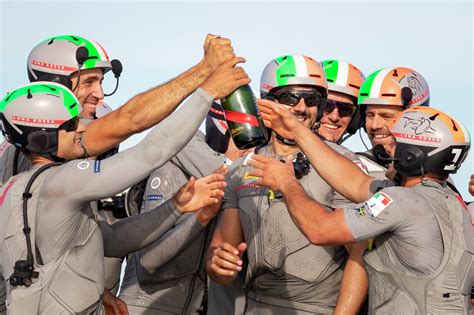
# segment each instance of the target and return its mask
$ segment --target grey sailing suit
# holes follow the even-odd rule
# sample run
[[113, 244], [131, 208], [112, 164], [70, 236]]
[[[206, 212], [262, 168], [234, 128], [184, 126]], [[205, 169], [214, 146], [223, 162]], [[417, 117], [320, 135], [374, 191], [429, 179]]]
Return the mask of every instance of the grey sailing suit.
[[[281, 195], [255, 185], [255, 178], [247, 174], [252, 168], [245, 164], [245, 159], [240, 159], [232, 165], [227, 176], [223, 209], [235, 208], [239, 211], [249, 262], [246, 278], [247, 302], [247, 314], [287, 314], [332, 313], [336, 304], [345, 261], [347, 254], [343, 246], [313, 246], [295, 225], [290, 217], [285, 203]], [[341, 207], [350, 203], [335, 192], [311, 167], [310, 172], [299, 181], [309, 196], [325, 205], [329, 212], [333, 208]], [[327, 144], [352, 160], [358, 160], [356, 155], [343, 147], [332, 143]], [[258, 153], [267, 156], [273, 156], [266, 145]], [[279, 160], [286, 158], [283, 156], [274, 156]]]
[[[120, 296], [127, 304], [130, 314], [145, 314], [151, 312], [166, 314], [197, 313], [201, 305], [205, 291], [206, 278], [204, 253], [211, 237], [210, 227], [204, 228], [196, 219], [195, 213], [183, 215], [165, 235], [146, 248], [129, 256]], [[224, 163], [225, 156], [215, 152], [206, 144], [203, 133], [198, 131], [185, 148], [164, 165], [149, 176], [147, 181], [142, 212], [147, 212], [168, 200], [192, 176], [198, 178], [208, 175]], [[208, 314], [213, 314], [209, 309]]]
[[[357, 206], [344, 208], [345, 220], [354, 237], [358, 241], [375, 237], [375, 249], [364, 256], [369, 277], [369, 313], [386, 314], [468, 314], [469, 304], [469, 292], [474, 282], [474, 228], [466, 206], [451, 190], [430, 182], [430, 187], [420, 184], [413, 187], [390, 187], [382, 189], [365, 203]], [[374, 193], [380, 186], [378, 181], [374, 181], [371, 188]]]
[[[146, 177], [150, 172], [163, 164], [171, 156], [175, 155], [190, 139], [207, 113], [213, 99], [204, 91], [198, 88], [186, 105], [159, 124], [136, 146], [103, 161], [75, 160], [46, 171], [38, 178], [31, 190], [34, 196], [28, 203], [30, 226], [33, 230], [32, 240], [36, 269], [40, 271], [40, 275], [29, 288], [7, 286], [7, 308], [13, 314], [28, 314], [43, 313], [47, 314], [84, 312], [89, 313], [102, 313], [101, 296], [104, 286], [104, 256], [121, 257], [149, 245], [171, 228], [181, 215], [170, 200], [163, 205], [166, 211], [151, 211], [142, 215], [120, 221], [113, 225], [95, 221], [89, 202], [113, 195]], [[21, 213], [22, 195], [26, 183], [31, 175], [39, 166], [9, 179], [0, 190], [0, 240], [2, 275], [8, 279], [12, 273], [15, 261], [25, 259], [26, 249]]]

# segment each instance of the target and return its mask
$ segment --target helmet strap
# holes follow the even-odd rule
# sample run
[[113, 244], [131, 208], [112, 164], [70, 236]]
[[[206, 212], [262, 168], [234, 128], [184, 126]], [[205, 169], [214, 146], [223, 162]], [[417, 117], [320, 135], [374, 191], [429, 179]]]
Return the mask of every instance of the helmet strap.
[[283, 137], [276, 133], [276, 138], [281, 142], [286, 145], [291, 146], [296, 146], [297, 144], [294, 140], [290, 140]]

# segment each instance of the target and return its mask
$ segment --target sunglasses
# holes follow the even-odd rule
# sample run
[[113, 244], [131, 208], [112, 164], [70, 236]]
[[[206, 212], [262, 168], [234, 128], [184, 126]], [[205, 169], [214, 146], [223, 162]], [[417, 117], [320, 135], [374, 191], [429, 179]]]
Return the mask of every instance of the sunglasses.
[[329, 114], [337, 107], [338, 109], [339, 116], [343, 117], [347, 117], [352, 116], [355, 111], [356, 107], [351, 103], [346, 102], [342, 102], [328, 99], [326, 103], [326, 105], [324, 109], [324, 113]]
[[70, 132], [74, 131], [78, 128], [79, 122], [79, 117], [77, 116], [67, 121], [66, 121], [57, 128], [60, 129], [67, 131], [65, 132]]
[[301, 99], [304, 99], [305, 103], [307, 107], [313, 107], [321, 105], [321, 95], [319, 91], [313, 90], [294, 90], [285, 89], [277, 91], [275, 94], [269, 94], [268, 97], [271, 100], [276, 100], [282, 104], [291, 106], [295, 106], [299, 103]]

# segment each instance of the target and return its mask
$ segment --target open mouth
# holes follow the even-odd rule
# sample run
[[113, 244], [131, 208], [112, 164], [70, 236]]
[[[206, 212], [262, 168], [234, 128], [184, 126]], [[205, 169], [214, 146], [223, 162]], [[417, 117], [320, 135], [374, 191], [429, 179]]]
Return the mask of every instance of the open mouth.
[[74, 140], [75, 145], [76, 144], [80, 144], [81, 142], [82, 137], [80, 137]]

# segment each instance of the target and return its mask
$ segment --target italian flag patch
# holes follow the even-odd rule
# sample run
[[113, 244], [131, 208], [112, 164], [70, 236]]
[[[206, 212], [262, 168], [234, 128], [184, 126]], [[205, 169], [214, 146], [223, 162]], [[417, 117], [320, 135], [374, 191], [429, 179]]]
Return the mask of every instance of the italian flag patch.
[[377, 217], [384, 209], [390, 205], [393, 201], [388, 195], [382, 192], [378, 192], [373, 196], [366, 202], [367, 207], [370, 213], [373, 217]]

